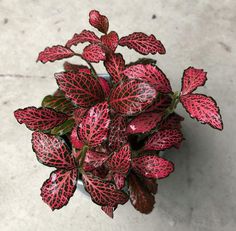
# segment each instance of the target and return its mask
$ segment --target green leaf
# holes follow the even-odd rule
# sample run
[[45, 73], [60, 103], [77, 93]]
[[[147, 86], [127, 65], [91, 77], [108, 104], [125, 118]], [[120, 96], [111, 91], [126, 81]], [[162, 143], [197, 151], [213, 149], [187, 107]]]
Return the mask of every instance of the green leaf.
[[61, 136], [72, 131], [73, 128], [75, 123], [74, 119], [70, 119], [66, 121], [62, 124], [52, 129], [50, 132], [52, 135], [56, 135]]

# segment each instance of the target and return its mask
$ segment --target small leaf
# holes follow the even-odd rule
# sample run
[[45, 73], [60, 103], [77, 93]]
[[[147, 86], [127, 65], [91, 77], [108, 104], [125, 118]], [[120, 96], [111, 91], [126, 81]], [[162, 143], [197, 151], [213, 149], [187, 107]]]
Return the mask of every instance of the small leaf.
[[108, 82], [105, 78], [101, 77], [98, 77], [98, 80], [100, 84], [101, 85], [106, 98], [109, 97], [110, 93], [110, 86]]
[[109, 217], [113, 219], [114, 216], [113, 211], [114, 213], [114, 208], [110, 206], [102, 206], [101, 208]]
[[49, 61], [51, 62], [65, 58], [68, 58], [73, 56], [74, 54], [74, 52], [68, 48], [65, 47], [60, 45], [56, 45], [58, 46], [54, 46], [45, 48], [45, 50], [39, 53], [39, 55], [37, 59], [37, 62], [40, 61], [43, 63], [45, 63]]
[[82, 148], [84, 144], [83, 143], [79, 138], [77, 132], [77, 126], [75, 126], [72, 130], [70, 137], [70, 140], [73, 147], [77, 149], [82, 149]]
[[43, 201], [50, 206], [52, 210], [59, 209], [66, 205], [69, 201], [70, 199], [73, 195], [76, 189], [77, 175], [77, 169], [74, 169], [69, 171], [61, 170], [57, 170], [52, 172], [49, 179], [45, 181], [42, 187], [41, 188], [41, 196]]
[[59, 73], [55, 74], [55, 77], [59, 86], [61, 90], [65, 93], [66, 97], [70, 98], [76, 105], [83, 107], [89, 107], [97, 103], [102, 101], [104, 98], [104, 94], [102, 88], [99, 83], [98, 80], [91, 76], [84, 73], [60, 72], [62, 73]]
[[208, 74], [202, 69], [197, 69], [193, 67], [189, 67], [189, 68], [185, 70], [182, 79], [182, 86], [181, 95], [186, 95], [191, 93], [199, 87], [204, 85], [207, 79], [206, 75]]
[[79, 34], [75, 33], [72, 39], [68, 40], [67, 44], [66, 42], [66, 47], [70, 48], [70, 47], [74, 45], [75, 46], [79, 44], [80, 43], [88, 42], [91, 43], [99, 43], [100, 41], [100, 39], [96, 36], [94, 32], [88, 30], [84, 30]]
[[119, 173], [114, 173], [113, 176], [114, 181], [116, 186], [118, 190], [122, 190], [120, 189], [124, 188], [125, 184], [125, 179], [126, 179], [124, 175]]
[[141, 181], [144, 186], [145, 184], [145, 186], [150, 193], [155, 194], [157, 193], [158, 189], [157, 179], [147, 178], [141, 175], [138, 176]]
[[124, 77], [123, 71], [124, 71], [125, 66], [125, 62], [122, 55], [118, 53], [116, 53], [118, 54], [113, 53], [109, 54], [104, 62], [104, 65], [107, 71], [110, 75], [113, 81], [116, 83], [123, 79]]
[[118, 45], [119, 39], [118, 35], [115, 31], [111, 31], [109, 34], [103, 35], [101, 37], [101, 41], [104, 46], [108, 48], [113, 52], [115, 52], [116, 49]]
[[161, 41], [157, 40], [153, 34], [152, 34], [149, 36], [141, 32], [135, 32], [131, 34], [120, 39], [119, 44], [121, 46], [126, 46], [130, 49], [133, 49], [138, 52], [144, 55], [151, 54], [149, 53], [154, 54], [158, 53], [160, 54], [164, 54], [167, 52], [166, 51]]
[[144, 156], [132, 159], [132, 169], [139, 173], [145, 177], [150, 178], [154, 178], [161, 179], [167, 177], [171, 173], [174, 171], [174, 164], [171, 162], [163, 158], [157, 156], [151, 155], [146, 155]]
[[37, 158], [39, 162], [47, 166], [51, 167], [55, 167], [59, 169], [67, 169], [67, 170], [75, 168], [76, 166], [73, 156], [71, 155], [71, 151], [66, 144], [65, 141], [57, 137], [42, 133], [38, 132], [34, 132], [32, 135], [32, 146]]
[[154, 102], [146, 111], [147, 112], [164, 112], [171, 104], [172, 100], [170, 96], [166, 95], [159, 95], [157, 99]]
[[110, 106], [117, 112], [128, 116], [141, 112], [147, 107], [151, 104], [156, 97], [157, 93], [155, 89], [153, 88], [147, 83], [137, 80], [130, 80], [125, 82], [121, 82], [111, 93], [110, 98]]
[[88, 173], [89, 174], [83, 175], [83, 180], [85, 188], [91, 196], [91, 200], [92, 199], [94, 203], [98, 204], [98, 205], [115, 207], [119, 204], [124, 204], [126, 203], [128, 199], [128, 195], [121, 191], [116, 189], [115, 185], [111, 183], [104, 181], [100, 178], [92, 175]]
[[100, 144], [107, 138], [108, 132], [108, 128], [110, 121], [108, 105], [107, 101], [102, 103], [98, 104], [91, 108], [89, 110], [86, 116], [82, 121], [80, 125], [79, 134], [80, 139], [86, 144], [91, 147], [94, 147]]
[[73, 117], [75, 121], [75, 122], [78, 126], [82, 121], [86, 114], [88, 110], [87, 108], [76, 108], [74, 111], [74, 113]]
[[126, 130], [128, 134], [132, 134], [145, 133], [150, 131], [157, 126], [157, 125], [161, 120], [163, 116], [163, 113], [159, 113], [150, 112], [146, 113], [143, 113], [139, 115], [132, 120], [130, 122], [127, 127], [127, 130]]
[[172, 92], [172, 91], [169, 80], [167, 78], [165, 74], [157, 67], [150, 64], [145, 65], [141, 64], [136, 64], [138, 65], [131, 66], [125, 69], [124, 72], [124, 73], [128, 78], [133, 79], [139, 79], [147, 82], [157, 90], [157, 92], [163, 93], [166, 94]]
[[124, 117], [117, 115], [115, 115], [110, 124], [109, 134], [108, 137], [109, 142], [108, 143], [109, 147], [111, 150], [115, 150], [120, 149], [123, 145], [127, 143], [128, 139], [126, 131], [126, 121]]
[[92, 10], [91, 12], [90, 10], [89, 17], [89, 22], [90, 24], [101, 32], [106, 34], [108, 30], [109, 26], [109, 22], [106, 16], [102, 15], [97, 11], [96, 10]]
[[184, 119], [184, 118], [176, 113], [172, 113], [172, 114], [168, 116], [168, 117], [162, 124], [160, 129], [181, 129], [181, 123]]
[[87, 66], [74, 64], [67, 62], [66, 61], [63, 65], [65, 71], [68, 72], [82, 72], [89, 75], [91, 74], [91, 72], [89, 68]]
[[55, 127], [56, 126], [63, 123], [66, 119], [67, 121], [68, 116], [63, 113], [57, 112], [52, 109], [46, 108], [27, 107], [23, 109], [19, 109], [14, 112], [14, 115], [17, 120], [20, 124], [24, 123], [30, 130], [39, 131], [48, 130]]
[[155, 197], [149, 192], [145, 186], [138, 178], [135, 174], [131, 173], [129, 176], [129, 184], [130, 200], [135, 209], [142, 213], [147, 214], [148, 214], [153, 210], [155, 202]]
[[144, 65], [149, 64], [156, 65], [157, 61], [153, 59], [149, 58], [139, 58], [137, 61], [133, 62], [131, 62], [125, 65], [126, 69], [127, 68], [131, 66], [137, 65], [138, 64], [142, 64]]
[[68, 133], [72, 131], [73, 128], [75, 123], [74, 119], [69, 119], [63, 123], [62, 124], [58, 126], [53, 128], [50, 132], [50, 133], [54, 135], [61, 136]]
[[199, 121], [204, 124], [208, 124], [212, 127], [216, 129], [222, 130], [223, 128], [223, 123], [218, 106], [217, 105], [213, 98], [200, 94], [188, 94], [190, 95], [185, 95], [180, 97], [180, 100], [182, 104], [188, 113], [189, 113], [192, 118], [196, 118]]
[[91, 44], [87, 46], [86, 46], [83, 51], [82, 56], [84, 59], [90, 62], [93, 62], [98, 63], [100, 61], [105, 60], [106, 56], [105, 58], [105, 53], [101, 47], [100, 45], [96, 44]]

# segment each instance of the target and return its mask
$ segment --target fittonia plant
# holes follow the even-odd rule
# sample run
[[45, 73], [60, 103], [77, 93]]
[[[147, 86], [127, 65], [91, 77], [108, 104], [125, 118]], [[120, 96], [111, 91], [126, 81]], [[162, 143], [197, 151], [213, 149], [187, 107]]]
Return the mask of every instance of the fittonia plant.
[[[34, 131], [32, 135], [32, 143], [33, 149], [39, 162], [47, 166], [56, 168], [45, 182], [41, 188], [41, 198], [53, 209], [59, 209], [66, 205], [75, 192], [77, 180], [82, 179], [85, 188], [90, 195], [93, 202], [99, 205], [106, 214], [113, 218], [113, 212], [119, 204], [125, 204], [129, 199], [136, 210], [146, 214], [152, 211], [155, 201], [154, 195], [157, 191], [157, 184], [156, 180], [164, 178], [174, 171], [174, 164], [159, 155], [160, 151], [174, 147], [178, 149], [183, 139], [181, 124], [183, 117], [173, 111], [180, 102], [191, 117], [222, 131], [223, 126], [219, 110], [215, 102], [211, 97], [197, 93], [193, 93], [199, 86], [203, 86], [207, 80], [206, 73], [201, 69], [190, 67], [184, 71], [182, 79], [182, 88], [180, 92], [173, 92], [169, 80], [157, 65], [155, 60], [143, 58], [134, 63], [126, 64], [122, 54], [116, 52], [117, 46], [124, 46], [144, 55], [160, 53], [165, 55], [165, 49], [162, 43], [153, 35], [147, 35], [138, 31], [120, 38], [114, 30], [108, 33], [109, 25], [107, 17], [102, 15], [97, 10], [92, 10], [89, 15], [89, 23], [103, 34], [99, 38], [93, 31], [85, 30], [75, 35], [64, 45], [59, 45], [48, 47], [38, 55], [38, 61], [45, 63], [75, 56], [86, 61], [87, 66], [72, 64], [68, 62], [64, 63], [64, 72], [56, 73], [55, 77], [59, 88], [53, 95], [48, 95], [43, 99], [41, 108], [31, 107], [19, 109], [14, 112], [16, 118], [19, 123], [24, 123], [29, 129]], [[102, 62], [110, 76], [109, 82], [97, 74], [92, 64]], [[74, 52], [72, 47], [84, 43], [88, 43], [81, 54]]]

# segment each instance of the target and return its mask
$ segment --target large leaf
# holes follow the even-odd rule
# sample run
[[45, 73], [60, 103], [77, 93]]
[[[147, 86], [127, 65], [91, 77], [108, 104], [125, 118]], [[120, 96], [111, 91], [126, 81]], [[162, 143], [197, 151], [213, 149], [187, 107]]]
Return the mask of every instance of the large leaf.
[[73, 157], [71, 153], [71, 151], [66, 144], [65, 141], [60, 138], [46, 134], [38, 132], [34, 132], [32, 135], [32, 147], [34, 151], [39, 162], [47, 166], [51, 167], [55, 167], [59, 169], [72, 169], [76, 167], [76, 165]]
[[124, 73], [128, 78], [133, 79], [139, 79], [143, 80], [147, 82], [155, 88], [158, 92], [163, 93], [169, 93], [172, 91], [169, 80], [167, 78], [165, 74], [157, 67], [150, 64], [145, 64], [147, 65], [142, 64], [138, 64], [129, 67], [124, 70]]
[[206, 75], [208, 74], [202, 69], [197, 69], [193, 67], [189, 67], [184, 71], [182, 79], [182, 88], [181, 93], [182, 95], [186, 95], [191, 93], [199, 87], [204, 85], [207, 79]]
[[157, 125], [161, 120], [163, 116], [163, 113], [146, 112], [139, 115], [132, 120], [130, 122], [127, 127], [127, 130], [126, 130], [128, 134], [133, 134], [149, 132], [150, 131], [157, 126]]
[[110, 122], [109, 111], [107, 102], [103, 102], [103, 103], [98, 104], [91, 108], [89, 110], [86, 116], [82, 121], [80, 125], [79, 134], [80, 139], [86, 144], [91, 147], [94, 147], [100, 144], [106, 139], [107, 139], [108, 133], [108, 129]]
[[74, 114], [73, 117], [75, 121], [75, 122], [77, 125], [81, 123], [86, 114], [86, 112], [89, 110], [86, 108], [77, 108], [74, 110]]
[[155, 89], [149, 85], [149, 84], [139, 80], [127, 80], [129, 81], [122, 82], [117, 86], [115, 87], [111, 93], [110, 98], [110, 106], [117, 112], [126, 115], [132, 115], [141, 112], [147, 107], [151, 104], [156, 97], [157, 93]]
[[102, 88], [99, 83], [98, 80], [91, 76], [84, 73], [60, 72], [62, 73], [59, 73], [55, 74], [55, 77], [59, 86], [62, 91], [64, 91], [65, 95], [72, 100], [75, 104], [80, 106], [83, 107], [89, 107], [97, 103], [102, 101], [104, 98], [104, 94]]
[[89, 22], [90, 24], [101, 32], [106, 34], [108, 30], [109, 26], [109, 22], [106, 16], [102, 15], [97, 11], [96, 10], [92, 10], [91, 12], [90, 10], [89, 17]]
[[148, 191], [146, 187], [139, 179], [135, 174], [131, 173], [129, 176], [129, 184], [130, 200], [135, 209], [142, 213], [147, 214], [151, 212], [153, 210], [155, 202], [155, 197]]
[[190, 95], [185, 95], [180, 97], [180, 100], [182, 104], [186, 110], [190, 115], [192, 118], [196, 118], [199, 121], [204, 124], [208, 124], [214, 128], [221, 130], [223, 129], [223, 123], [218, 106], [217, 105], [213, 98], [200, 94], [188, 94]]
[[86, 74], [90, 75], [91, 73], [90, 69], [86, 66], [82, 65], [73, 64], [69, 62], [65, 62], [63, 65], [65, 71], [68, 72], [82, 72]]
[[161, 179], [166, 177], [171, 173], [174, 171], [174, 164], [171, 162], [163, 158], [157, 156], [151, 155], [144, 155], [146, 156], [139, 157], [132, 159], [132, 167], [135, 171], [139, 173], [145, 177], [150, 178], [156, 178]]
[[98, 63], [100, 61], [105, 60], [106, 56], [105, 58], [105, 53], [103, 49], [102, 49], [100, 45], [96, 44], [89, 44], [91, 45], [86, 46], [83, 51], [82, 56], [84, 59], [90, 62], [93, 62]]
[[46, 180], [41, 188], [41, 194], [42, 200], [50, 206], [52, 210], [59, 209], [66, 205], [69, 201], [69, 199], [73, 196], [75, 189], [76, 191], [76, 186], [78, 171], [77, 169], [74, 169], [69, 171], [61, 170], [57, 170], [52, 172], [49, 179]]
[[55, 127], [56, 126], [63, 123], [68, 117], [66, 114], [54, 111], [53, 109], [45, 108], [28, 107], [23, 109], [19, 109], [14, 112], [14, 115], [17, 120], [20, 124], [24, 123], [27, 127], [28, 128], [35, 131], [44, 130], [48, 130]]
[[160, 54], [164, 54], [167, 52], [166, 51], [161, 41], [157, 40], [153, 34], [152, 34], [149, 36], [141, 32], [135, 32], [127, 36], [123, 37], [119, 40], [119, 45], [123, 46], [127, 46], [128, 48], [133, 49], [138, 52], [144, 55], [151, 54], [149, 53], [154, 54], [158, 53]]
[[109, 206], [114, 207], [118, 205], [119, 204], [124, 204], [126, 203], [128, 199], [128, 195], [123, 192], [119, 190], [117, 190], [115, 185], [109, 182], [105, 181], [98, 177], [96, 177], [90, 174], [84, 174], [83, 176], [83, 180], [85, 188], [91, 196], [91, 198], [96, 204], [104, 206]]
[[108, 48], [113, 52], [115, 52], [116, 49], [118, 45], [119, 39], [118, 35], [115, 31], [111, 31], [111, 32], [105, 35], [102, 35], [101, 37], [101, 41], [104, 46]]
[[73, 56], [74, 54], [74, 52], [70, 49], [60, 45], [58, 45], [54, 46], [45, 48], [45, 50], [39, 53], [39, 55], [37, 59], [37, 61], [42, 61], [40, 62], [45, 63], [49, 61], [51, 62], [65, 58], [68, 58]]
[[146, 111], [147, 112], [164, 112], [171, 104], [172, 100], [170, 96], [166, 95], [159, 95], [157, 99], [154, 102]]
[[184, 118], [176, 113], [172, 113], [172, 114], [168, 116], [168, 117], [162, 124], [160, 129], [181, 129], [181, 123], [184, 119]]
[[180, 130], [176, 129], [172, 130], [173, 129], [165, 129], [167, 130], [163, 130], [156, 132], [150, 136], [145, 144], [144, 149], [145, 150], [164, 150], [172, 147], [181, 143], [183, 139], [183, 136]]
[[110, 54], [109, 54], [104, 62], [104, 65], [107, 71], [110, 75], [113, 81], [116, 83], [123, 79], [124, 75], [123, 73], [125, 66], [125, 62], [122, 55], [118, 53], [117, 54], [113, 53], [112, 53]]
[[66, 42], [66, 47], [70, 47], [69, 48], [74, 45], [75, 46], [80, 43], [88, 42], [91, 43], [99, 43], [100, 41], [100, 39], [96, 36], [94, 32], [88, 30], [84, 30], [79, 34], [75, 33], [73, 37], [71, 38], [73, 39], [68, 40], [67, 44]]
[[73, 128], [75, 123], [74, 119], [71, 118], [67, 120], [63, 123], [58, 126], [54, 127], [50, 132], [50, 134], [58, 136], [61, 136], [66, 134], [72, 131]]
[[111, 150], [115, 150], [120, 149], [123, 145], [127, 143], [128, 139], [126, 131], [126, 120], [124, 117], [117, 115], [115, 115], [110, 124], [110, 126], [108, 138], [109, 144], [108, 142], [109, 147]]

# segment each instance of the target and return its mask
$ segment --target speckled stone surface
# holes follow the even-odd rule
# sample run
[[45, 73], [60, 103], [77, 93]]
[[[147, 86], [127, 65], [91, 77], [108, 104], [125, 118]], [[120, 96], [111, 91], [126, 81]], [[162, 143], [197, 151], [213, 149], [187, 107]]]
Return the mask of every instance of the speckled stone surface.
[[[181, 0], [135, 0], [131, 1], [119, 0], [88, 1], [76, 0], [0, 0], [0, 116], [1, 120], [0, 135], [0, 231], [52, 231], [73, 230], [132, 231], [164, 231], [234, 231], [236, 226], [236, 125], [235, 120], [236, 108], [236, 0], [197, 0], [193, 1]], [[221, 133], [188, 118], [186, 112], [180, 107], [178, 112], [187, 117], [184, 123], [185, 141], [180, 151], [171, 150], [166, 153], [166, 157], [176, 163], [176, 172], [159, 183], [159, 193], [156, 198], [157, 202], [154, 211], [148, 216], [137, 213], [129, 203], [116, 209], [114, 220], [110, 219], [99, 210], [101, 209], [77, 191], [66, 208], [53, 212], [41, 201], [39, 188], [52, 169], [39, 165], [30, 145], [31, 133], [25, 127], [17, 124], [13, 116], [13, 111], [19, 107], [34, 105], [38, 106], [43, 96], [52, 92], [57, 88], [52, 73], [62, 70], [62, 61], [45, 65], [35, 62], [38, 52], [48, 46], [55, 44], [64, 44], [74, 33], [89, 27], [88, 12], [92, 9], [97, 9], [110, 18], [110, 28], [119, 32], [120, 36], [126, 35], [134, 31], [142, 31], [149, 34], [154, 33], [165, 45], [168, 53], [164, 56], [153, 56], [158, 60], [158, 64], [171, 80], [174, 89], [178, 91], [183, 70], [190, 65], [208, 70], [207, 86], [201, 89], [204, 93], [214, 96], [220, 107], [224, 121], [224, 131]], [[128, 49], [122, 48], [118, 50], [122, 52], [128, 61], [138, 59], [139, 55]], [[103, 66], [96, 65], [98, 72], [104, 72]]]

